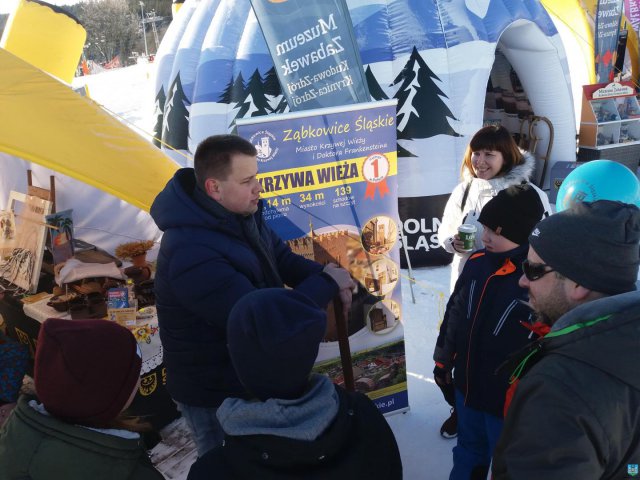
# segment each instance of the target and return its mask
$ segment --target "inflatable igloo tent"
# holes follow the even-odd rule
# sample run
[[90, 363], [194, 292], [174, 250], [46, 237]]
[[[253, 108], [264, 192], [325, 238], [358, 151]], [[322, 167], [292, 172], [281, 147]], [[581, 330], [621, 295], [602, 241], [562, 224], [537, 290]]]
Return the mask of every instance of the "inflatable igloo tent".
[[[510, 1], [506, 0], [346, 0], [372, 99], [397, 98], [399, 211], [413, 266], [444, 264], [451, 259], [437, 244], [437, 229], [448, 195], [459, 180], [460, 163], [470, 136], [487, 121], [500, 122], [519, 135], [524, 115], [532, 114], [549, 119], [554, 132], [546, 173], [557, 160], [575, 160], [576, 125], [567, 59], [558, 31], [539, 0]], [[175, 160], [186, 166], [191, 162], [189, 153], [207, 136], [231, 131], [237, 118], [288, 112], [268, 49], [249, 0], [186, 0], [165, 36], [157, 56], [156, 102], [158, 117], [155, 132]], [[539, 163], [546, 154], [550, 137], [547, 124], [541, 124], [537, 142]], [[548, 178], [533, 179], [545, 187]], [[261, 102], [255, 101], [256, 91], [260, 92]]]

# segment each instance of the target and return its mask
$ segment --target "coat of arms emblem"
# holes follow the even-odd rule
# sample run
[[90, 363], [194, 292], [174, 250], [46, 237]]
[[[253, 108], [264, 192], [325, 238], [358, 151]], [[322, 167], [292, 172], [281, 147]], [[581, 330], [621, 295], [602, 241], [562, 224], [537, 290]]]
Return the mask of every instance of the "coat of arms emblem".
[[156, 390], [157, 386], [157, 376], [155, 372], [154, 373], [146, 376], [142, 377], [140, 387], [140, 392], [143, 396], [147, 396], [152, 394]]

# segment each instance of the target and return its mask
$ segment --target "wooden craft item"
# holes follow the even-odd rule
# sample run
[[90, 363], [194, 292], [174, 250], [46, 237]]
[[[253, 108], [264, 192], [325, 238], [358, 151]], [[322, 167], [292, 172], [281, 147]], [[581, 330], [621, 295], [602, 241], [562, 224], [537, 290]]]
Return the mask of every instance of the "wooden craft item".
[[23, 194], [19, 192], [11, 191], [9, 198], [9, 208], [16, 216], [16, 230], [14, 247], [10, 255], [0, 263], [0, 276], [20, 290], [32, 293], [36, 292], [41, 269], [47, 230], [43, 217], [51, 212], [51, 202], [37, 197]]

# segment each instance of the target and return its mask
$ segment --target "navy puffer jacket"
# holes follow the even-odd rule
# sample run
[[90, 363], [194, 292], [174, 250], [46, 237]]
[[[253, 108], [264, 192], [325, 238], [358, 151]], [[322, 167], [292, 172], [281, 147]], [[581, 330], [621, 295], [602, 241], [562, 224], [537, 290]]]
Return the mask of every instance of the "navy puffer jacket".
[[[216, 407], [228, 396], [247, 398], [231, 364], [226, 344], [226, 326], [229, 312], [239, 298], [252, 290], [266, 286], [260, 259], [243, 235], [239, 217], [232, 215], [224, 219], [215, 217], [194, 201], [195, 177], [192, 167], [179, 169], [155, 200], [151, 209], [151, 215], [159, 228], [164, 232], [158, 257], [155, 281], [155, 292], [161, 339], [164, 351], [164, 363], [167, 370], [167, 387], [173, 399], [191, 406]], [[323, 274], [321, 265], [295, 254], [262, 220], [262, 204], [255, 216], [262, 239], [273, 251], [279, 273], [284, 283], [304, 293], [323, 308], [338, 291], [337, 285], [327, 274]]]
[[521, 263], [526, 257], [529, 244], [523, 244], [507, 252], [498, 253], [481, 250], [472, 254], [468, 260], [449, 300], [434, 352], [434, 360], [449, 369], [454, 368], [454, 385], [464, 394], [466, 406], [502, 417], [506, 391], [508, 387], [508, 372], [495, 373], [497, 369], [512, 353], [517, 351], [532, 340], [532, 333], [522, 323], [530, 323], [531, 309], [520, 301], [528, 300], [527, 290], [517, 285], [522, 274]]

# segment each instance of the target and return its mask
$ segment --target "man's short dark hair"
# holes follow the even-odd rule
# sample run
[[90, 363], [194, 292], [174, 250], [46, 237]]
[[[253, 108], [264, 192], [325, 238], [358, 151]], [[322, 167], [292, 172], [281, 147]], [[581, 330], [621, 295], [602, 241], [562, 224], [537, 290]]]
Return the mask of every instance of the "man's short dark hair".
[[194, 168], [197, 185], [205, 191], [204, 182], [209, 178], [215, 178], [221, 180], [225, 180], [230, 172], [231, 159], [234, 154], [243, 154], [253, 156], [257, 155], [256, 148], [248, 141], [240, 136], [228, 134], [210, 136], [201, 142], [197, 147], [194, 158]]

